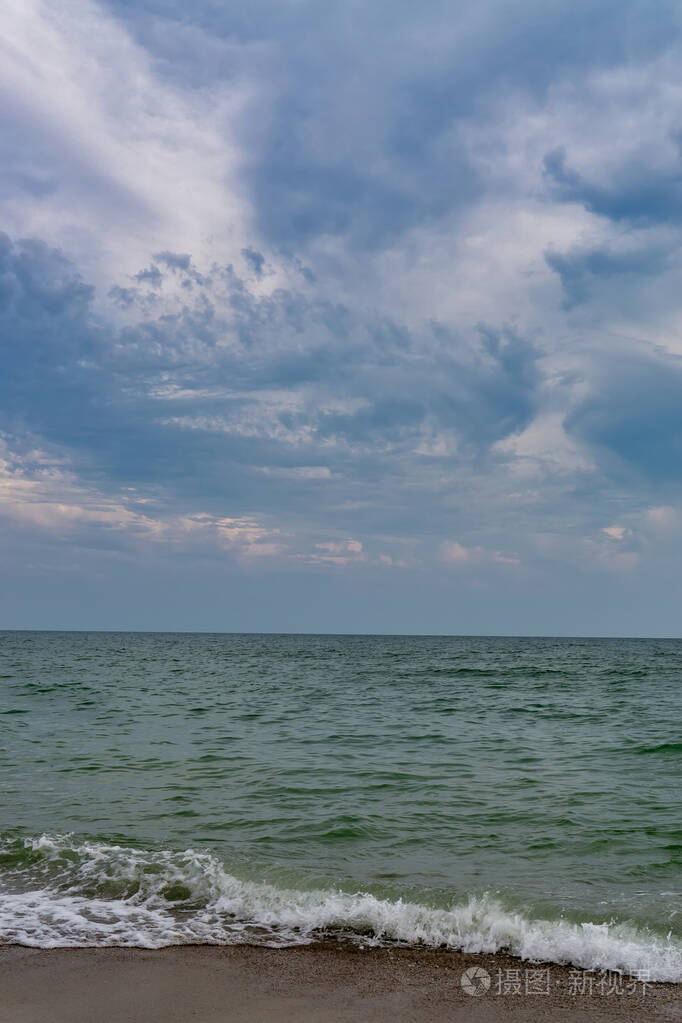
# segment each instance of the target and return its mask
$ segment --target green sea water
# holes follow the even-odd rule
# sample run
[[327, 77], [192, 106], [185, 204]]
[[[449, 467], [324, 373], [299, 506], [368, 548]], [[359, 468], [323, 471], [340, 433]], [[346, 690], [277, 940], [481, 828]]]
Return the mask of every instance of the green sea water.
[[296, 943], [337, 936], [367, 944], [394, 940], [484, 951], [504, 948], [519, 956], [629, 972], [648, 969], [651, 979], [682, 980], [682, 822], [680, 818], [682, 641], [414, 637], [0, 632], [2, 838], [0, 842], [0, 940], [42, 946], [105, 944], [159, 945], [194, 941]]

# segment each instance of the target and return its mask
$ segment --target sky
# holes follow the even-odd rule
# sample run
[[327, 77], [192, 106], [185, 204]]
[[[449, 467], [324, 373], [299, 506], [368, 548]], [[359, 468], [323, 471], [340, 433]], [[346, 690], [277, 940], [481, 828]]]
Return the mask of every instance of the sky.
[[408, 3], [401, 0], [108, 0], [5, 0], [0, 36], [0, 628], [107, 628], [168, 630], [677, 636], [681, 634], [682, 476], [682, 7], [668, 0], [490, 0]]

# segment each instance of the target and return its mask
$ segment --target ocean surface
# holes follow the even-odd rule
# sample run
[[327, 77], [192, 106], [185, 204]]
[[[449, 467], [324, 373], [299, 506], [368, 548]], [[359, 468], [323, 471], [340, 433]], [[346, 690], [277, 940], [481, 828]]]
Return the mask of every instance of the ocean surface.
[[297, 944], [339, 938], [367, 945], [396, 942], [478, 951], [508, 950], [517, 956], [682, 982], [682, 737], [681, 733], [682, 641], [266, 635], [0, 632], [0, 800], [0, 941], [36, 946], [129, 945], [151, 947], [181, 943]]

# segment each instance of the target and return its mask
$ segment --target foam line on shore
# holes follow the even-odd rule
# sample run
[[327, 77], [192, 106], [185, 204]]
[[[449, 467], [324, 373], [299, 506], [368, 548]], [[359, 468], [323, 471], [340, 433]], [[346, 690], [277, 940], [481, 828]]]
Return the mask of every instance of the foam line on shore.
[[67, 836], [43, 836], [3, 843], [3, 891], [0, 906], [0, 933], [4, 942], [43, 948], [103, 946], [156, 948], [184, 944], [228, 944], [301, 945], [336, 935], [368, 946], [392, 942], [454, 949], [472, 954], [506, 951], [521, 959], [574, 965], [593, 970], [612, 970], [657, 981], [682, 982], [682, 946], [672, 939], [621, 923], [537, 919], [504, 906], [497, 897], [472, 895], [444, 909], [413, 902], [380, 898], [369, 892], [287, 889], [267, 883], [240, 879], [227, 872], [217, 857], [205, 852], [150, 851], [98, 842], [79, 842]]

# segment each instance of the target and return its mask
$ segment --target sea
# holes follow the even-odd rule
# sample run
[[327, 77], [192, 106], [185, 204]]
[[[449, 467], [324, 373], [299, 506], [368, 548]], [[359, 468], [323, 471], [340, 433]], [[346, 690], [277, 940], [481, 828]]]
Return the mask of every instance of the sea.
[[0, 632], [0, 942], [44, 948], [245, 943], [284, 946], [343, 940], [364, 948], [396, 944], [478, 952], [505, 951], [522, 959], [613, 971], [654, 981], [682, 982], [682, 737], [681, 732], [682, 644], [680, 640], [143, 633]]

